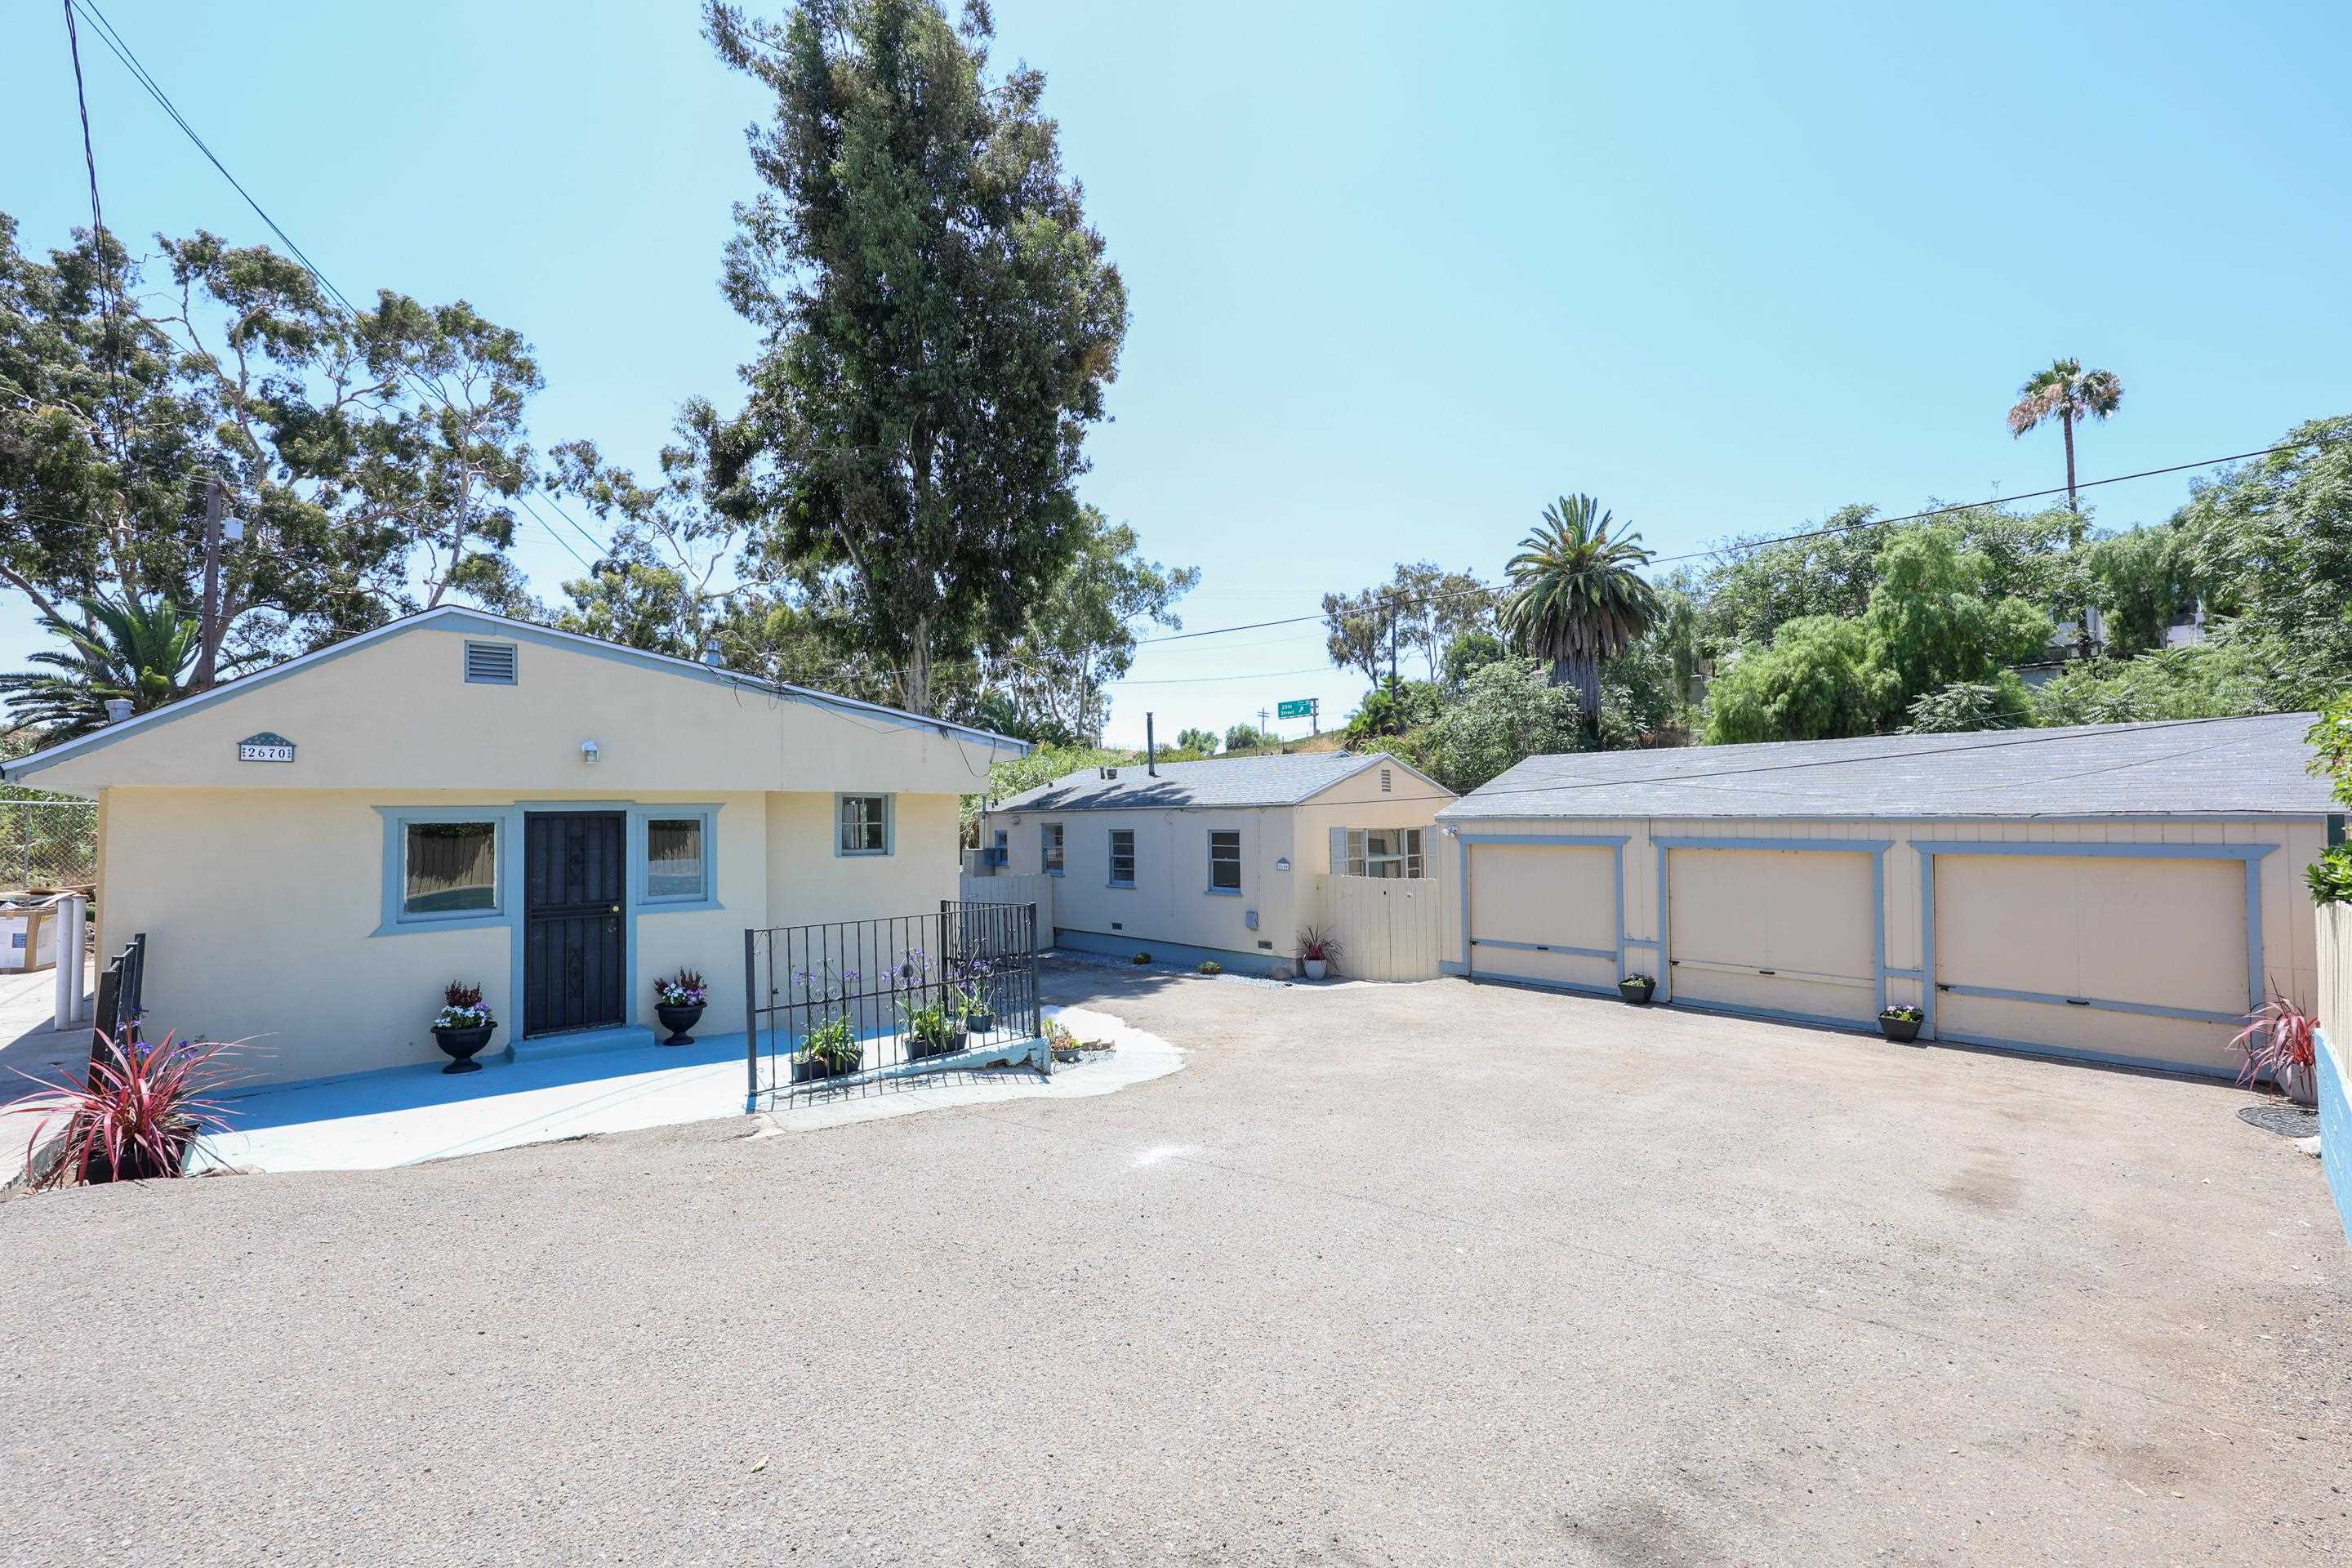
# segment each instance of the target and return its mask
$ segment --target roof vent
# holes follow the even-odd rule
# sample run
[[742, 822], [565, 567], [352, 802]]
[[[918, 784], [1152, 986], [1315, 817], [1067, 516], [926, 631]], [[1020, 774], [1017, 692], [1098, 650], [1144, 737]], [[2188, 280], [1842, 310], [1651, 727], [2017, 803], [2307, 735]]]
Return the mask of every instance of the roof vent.
[[724, 656], [716, 647], [705, 650], [701, 657], [701, 662], [708, 668], [714, 669], [723, 669], [725, 666]]
[[1382, 767], [1380, 773], [1380, 781], [1381, 790], [1382, 794], [1391, 793], [1391, 771], [1386, 767]]
[[518, 684], [518, 651], [515, 644], [467, 641], [465, 646], [465, 680], [469, 683], [513, 685]]
[[104, 704], [108, 725], [123, 723], [132, 716], [132, 700], [119, 697], [106, 700]]
[[1118, 776], [1118, 770], [1115, 767], [1106, 767], [1103, 776], [1106, 780], [1116, 781]]

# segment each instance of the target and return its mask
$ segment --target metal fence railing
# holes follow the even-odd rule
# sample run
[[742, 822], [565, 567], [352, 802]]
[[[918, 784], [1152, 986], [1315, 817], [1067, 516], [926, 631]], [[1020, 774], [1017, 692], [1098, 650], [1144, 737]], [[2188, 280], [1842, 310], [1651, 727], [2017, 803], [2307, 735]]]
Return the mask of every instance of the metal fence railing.
[[100, 973], [95, 989], [91, 1058], [94, 1063], [110, 1047], [118, 1052], [139, 1043], [139, 1020], [143, 1008], [143, 974], [148, 939], [145, 933], [138, 933]]
[[870, 1089], [930, 1072], [978, 1068], [1022, 1056], [1050, 1072], [1036, 981], [1037, 922], [1034, 906], [942, 900], [937, 913], [745, 931], [747, 1108], [753, 1109], [785, 1099]]

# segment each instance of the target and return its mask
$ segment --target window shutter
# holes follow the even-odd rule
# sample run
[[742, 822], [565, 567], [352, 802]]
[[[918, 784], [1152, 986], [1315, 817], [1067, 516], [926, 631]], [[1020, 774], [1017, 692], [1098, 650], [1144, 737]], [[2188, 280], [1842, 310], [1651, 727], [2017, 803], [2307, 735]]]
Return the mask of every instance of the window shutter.
[[1347, 829], [1335, 826], [1329, 830], [1330, 873], [1334, 875], [1343, 875], [1348, 873], [1348, 858]]

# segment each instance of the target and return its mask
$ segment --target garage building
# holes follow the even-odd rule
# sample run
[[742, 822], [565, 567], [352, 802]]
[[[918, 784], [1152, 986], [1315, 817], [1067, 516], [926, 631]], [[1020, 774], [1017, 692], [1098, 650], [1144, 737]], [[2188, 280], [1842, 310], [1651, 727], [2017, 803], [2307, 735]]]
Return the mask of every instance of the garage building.
[[2237, 1070], [2226, 1042], [2272, 986], [2312, 1006], [2318, 988], [2315, 923], [2302, 870], [2343, 827], [2324, 783], [2307, 773], [2309, 713], [2234, 719], [1534, 757], [1437, 813], [1454, 874], [1444, 879], [1444, 968], [1453, 973], [1576, 991], [1612, 992], [1622, 974], [1654, 974], [1659, 1002], [1868, 1030], [1881, 1006], [1912, 1003], [1927, 1014], [1922, 1037], [2214, 1074]]

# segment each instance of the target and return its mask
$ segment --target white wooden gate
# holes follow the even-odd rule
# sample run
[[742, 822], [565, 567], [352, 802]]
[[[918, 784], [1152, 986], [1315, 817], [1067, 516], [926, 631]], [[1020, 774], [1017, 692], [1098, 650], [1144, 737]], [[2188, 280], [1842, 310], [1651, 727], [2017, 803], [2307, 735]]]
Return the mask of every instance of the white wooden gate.
[[1439, 885], [1434, 879], [1400, 879], [1319, 875], [1313, 878], [1312, 902], [1316, 913], [1307, 921], [1335, 934], [1342, 947], [1335, 970], [1347, 978], [1385, 981], [1414, 981], [1434, 978], [1439, 973]]
[[1007, 875], [974, 876], [968, 869], [960, 878], [960, 898], [965, 902], [1029, 904], [1037, 905], [1037, 944], [1041, 951], [1054, 946], [1055, 878], [1041, 875], [1016, 876]]

